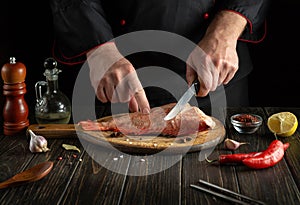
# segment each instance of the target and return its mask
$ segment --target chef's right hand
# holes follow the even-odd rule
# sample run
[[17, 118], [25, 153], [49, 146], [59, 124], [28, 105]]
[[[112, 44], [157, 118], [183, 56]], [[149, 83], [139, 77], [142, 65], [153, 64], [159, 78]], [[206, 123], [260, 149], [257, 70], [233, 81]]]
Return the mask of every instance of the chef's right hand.
[[128, 102], [130, 111], [135, 112], [140, 111], [148, 115], [150, 108], [149, 103], [143, 88], [139, 80], [135, 69], [131, 63], [125, 58], [121, 55], [116, 46], [113, 42], [108, 42], [92, 50], [87, 53], [87, 58], [90, 70], [90, 77], [91, 83], [95, 91], [97, 97], [100, 101], [104, 103], [109, 102], [116, 103], [121, 102], [123, 103]]
[[200, 84], [200, 89], [197, 95], [202, 97], [207, 95], [211, 91], [215, 91], [218, 86], [228, 84], [236, 74], [239, 66], [239, 60], [236, 48], [238, 39], [247, 24], [246, 18], [234, 12], [228, 11], [220, 11], [214, 18], [207, 30], [204, 36], [198, 44], [198, 46], [190, 53], [188, 60], [186, 76], [189, 86], [198, 77]]

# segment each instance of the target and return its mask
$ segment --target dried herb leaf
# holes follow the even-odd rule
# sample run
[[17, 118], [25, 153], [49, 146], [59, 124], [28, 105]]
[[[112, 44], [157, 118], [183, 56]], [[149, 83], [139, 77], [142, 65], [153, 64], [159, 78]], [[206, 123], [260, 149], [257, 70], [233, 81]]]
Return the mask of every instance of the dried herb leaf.
[[62, 147], [67, 150], [72, 150], [80, 152], [80, 149], [77, 147], [73, 145], [67, 144], [62, 144]]

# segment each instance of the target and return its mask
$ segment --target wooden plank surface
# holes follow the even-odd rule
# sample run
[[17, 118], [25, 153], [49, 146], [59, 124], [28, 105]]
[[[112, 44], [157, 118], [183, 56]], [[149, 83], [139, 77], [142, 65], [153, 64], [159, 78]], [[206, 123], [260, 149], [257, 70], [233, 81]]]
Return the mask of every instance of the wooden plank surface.
[[[62, 199], [61, 204], [109, 204], [113, 205], [119, 203], [125, 181], [126, 171], [131, 157], [121, 157], [117, 153], [110, 150], [105, 150], [94, 145], [89, 145], [89, 147], [86, 151], [81, 163], [75, 171], [69, 185], [66, 190], [65, 194]], [[110, 170], [125, 170], [125, 174], [119, 174]]]
[[[226, 127], [226, 137], [239, 141], [248, 141], [251, 145], [244, 145], [234, 151], [225, 150], [222, 142], [212, 151], [203, 150], [182, 155], [151, 155], [127, 154], [117, 150], [105, 150], [96, 145], [76, 138], [48, 139], [48, 143], [51, 151], [46, 153], [30, 153], [29, 148], [29, 138], [25, 136], [12, 137], [0, 136], [0, 180], [3, 181], [17, 173], [33, 166], [41, 162], [49, 160], [54, 162], [53, 168], [47, 176], [41, 180], [16, 187], [5, 189], [0, 189], [0, 205], [13, 204], [173, 204], [233, 204], [222, 199], [191, 188], [189, 184], [196, 184], [200, 178], [220, 186], [266, 202], [273, 205], [281, 204], [298, 205], [300, 201], [299, 187], [300, 183], [300, 149], [299, 127], [294, 135], [288, 138], [278, 138], [284, 142], [289, 142], [290, 146], [285, 153], [284, 159], [273, 167], [260, 170], [253, 170], [241, 165], [219, 165], [215, 163], [211, 164], [202, 159], [206, 151], [208, 159], [216, 159], [220, 154], [231, 153], [238, 153], [264, 150], [275, 137], [266, 127], [267, 117], [276, 112], [289, 110], [293, 112], [300, 120], [300, 108], [229, 108], [227, 112]], [[255, 134], [240, 134], [236, 132], [229, 122], [230, 115], [244, 111], [261, 115], [265, 121], [262, 126]], [[62, 148], [63, 143], [74, 145], [80, 148], [81, 153]], [[57, 159], [62, 156], [62, 160]]]
[[[193, 153], [186, 155], [183, 159], [183, 167], [182, 171], [183, 173], [182, 180], [183, 178], [182, 187], [182, 203], [187, 205], [192, 204], [222, 205], [233, 204], [227, 201], [190, 187], [191, 184], [199, 185], [198, 181], [201, 179], [217, 185], [238, 192], [238, 186], [237, 181], [235, 177], [235, 172], [234, 167], [228, 166], [223, 166], [221, 167], [214, 164], [210, 164], [205, 161], [199, 159], [199, 153]], [[217, 150], [211, 157], [218, 155], [219, 152]]]
[[[25, 170], [27, 168], [30, 161], [33, 157], [31, 153], [29, 152], [28, 148], [28, 144], [25, 138], [21, 136], [3, 137], [2, 135], [1, 140], [0, 159], [0, 181], [4, 181], [12, 177], [16, 174], [20, 172]], [[7, 188], [5, 189], [0, 189], [0, 202], [4, 204], [9, 204], [11, 199], [13, 195], [11, 194], [18, 188]]]
[[[300, 125], [298, 125], [298, 127], [294, 135], [291, 136], [286, 138], [287, 137], [280, 137], [279, 139], [283, 141], [284, 142], [289, 142], [290, 146], [286, 152], [285, 157], [286, 163], [287, 163], [289, 167], [298, 189], [300, 189]], [[269, 116], [275, 113], [283, 111], [288, 111], [294, 113], [297, 117], [300, 124], [300, 108], [283, 108], [285, 109], [280, 108], [276, 108], [272, 107], [274, 108], [266, 108], [266, 112], [268, 116]]]
[[[62, 143], [74, 144], [80, 148], [80, 144], [78, 140], [49, 140], [48, 143], [51, 151], [46, 153], [31, 153], [28, 147], [28, 143], [24, 138], [17, 141], [14, 146], [7, 147], [5, 152], [0, 155], [1, 160], [1, 164], [0, 166], [6, 167], [10, 167], [10, 170], [6, 170], [9, 175], [13, 175], [37, 164], [44, 161], [53, 161], [54, 165], [53, 168], [48, 175], [41, 180], [16, 187], [0, 190], [0, 195], [3, 196], [1, 200], [1, 204], [43, 204], [47, 203], [56, 204], [60, 202], [60, 198], [69, 182], [72, 173], [79, 163], [80, 153], [76, 153], [79, 155], [78, 159], [72, 158], [73, 154], [68, 151], [64, 150], [61, 146]], [[11, 141], [11, 137], [6, 137], [5, 140]], [[62, 157], [62, 160], [58, 160], [58, 157]], [[48, 202], [44, 202], [46, 197]], [[4, 193], [8, 191], [8, 195]], [[7, 163], [2, 163], [2, 162], [7, 161]]]
[[132, 157], [128, 173], [131, 174], [127, 177], [121, 204], [129, 205], [134, 204], [170, 204], [175, 205], [180, 204], [181, 198], [181, 174], [182, 170], [181, 161], [181, 155], [148, 155], [144, 156], [140, 156]]
[[[268, 204], [296, 204], [295, 202], [300, 200], [300, 196], [298, 188], [295, 185], [295, 183], [292, 177], [289, 173], [289, 166], [288, 168], [285, 158], [273, 167], [259, 170], [255, 170], [248, 168], [244, 166], [236, 166], [236, 173], [241, 193], [247, 195], [265, 202]], [[229, 129], [228, 134], [235, 140], [242, 142], [249, 142], [251, 145], [242, 146], [236, 151], [241, 153], [246, 152], [257, 152], [265, 150], [271, 142], [276, 139], [274, 135], [269, 131], [266, 125], [267, 119], [269, 115], [263, 109], [259, 108], [248, 108], [247, 112], [257, 114], [263, 117], [263, 125], [256, 133], [252, 134], [242, 135], [237, 133], [229, 123], [228, 125]], [[245, 112], [245, 108], [228, 109], [228, 114], [229, 116], [237, 112]], [[285, 152], [285, 156], [289, 155]]]

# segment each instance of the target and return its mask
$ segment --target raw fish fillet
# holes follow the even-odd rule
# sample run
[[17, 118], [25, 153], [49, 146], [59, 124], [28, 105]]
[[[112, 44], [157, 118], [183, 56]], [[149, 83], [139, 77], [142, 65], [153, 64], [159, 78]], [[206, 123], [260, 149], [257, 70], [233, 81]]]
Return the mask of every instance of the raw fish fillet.
[[162, 106], [153, 108], [150, 110], [150, 114], [143, 114], [139, 112], [125, 114], [112, 116], [110, 120], [103, 122], [92, 121], [88, 120], [86, 121], [82, 121], [78, 123], [83, 130], [90, 131], [107, 131], [120, 132], [126, 135], [153, 135], [176, 136], [193, 134], [199, 132], [211, 129], [215, 126], [215, 123], [211, 117], [207, 115], [197, 107], [187, 104], [183, 110], [174, 118], [165, 122], [164, 118], [170, 111], [174, 107], [176, 103], [171, 103]]

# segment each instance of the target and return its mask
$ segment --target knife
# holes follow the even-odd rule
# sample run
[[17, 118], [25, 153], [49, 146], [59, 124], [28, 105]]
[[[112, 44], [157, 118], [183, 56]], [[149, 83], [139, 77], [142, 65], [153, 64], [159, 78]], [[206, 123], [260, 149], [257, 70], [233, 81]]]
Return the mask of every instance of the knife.
[[200, 88], [200, 83], [198, 79], [199, 78], [196, 78], [190, 87], [183, 95], [179, 100], [175, 106], [172, 109], [164, 118], [165, 121], [169, 120], [175, 117], [185, 106], [190, 100], [192, 97], [193, 96], [197, 94]]

